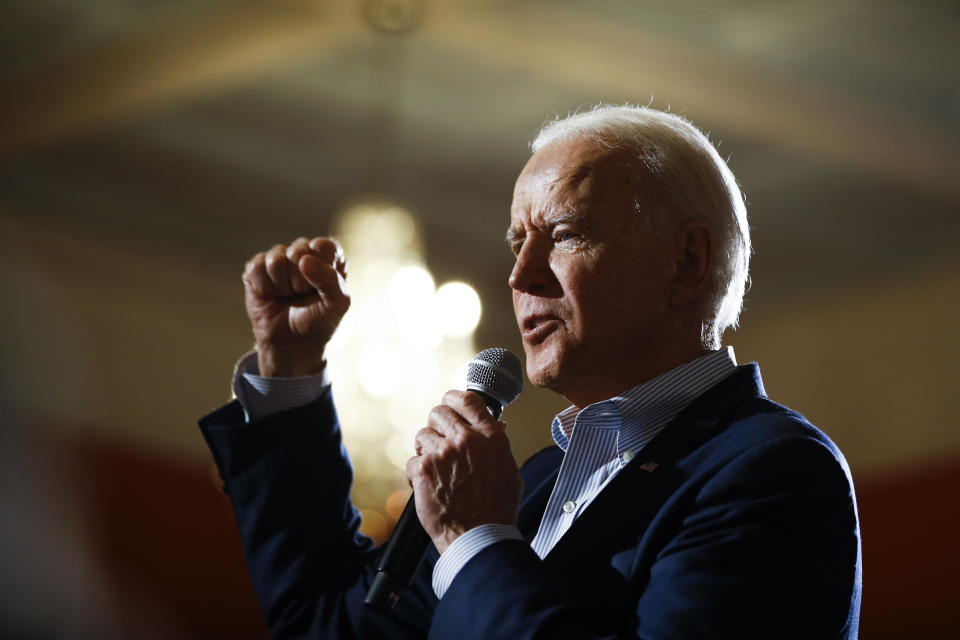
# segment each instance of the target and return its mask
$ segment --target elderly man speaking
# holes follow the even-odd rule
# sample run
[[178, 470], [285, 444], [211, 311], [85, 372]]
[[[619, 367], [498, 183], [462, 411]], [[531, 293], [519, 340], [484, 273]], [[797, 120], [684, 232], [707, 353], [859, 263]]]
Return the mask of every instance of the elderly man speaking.
[[751, 247], [744, 203], [733, 175], [703, 133], [679, 116], [643, 107], [602, 107], [550, 123], [540, 132], [515, 186], [507, 242], [516, 259], [509, 281], [530, 382], [563, 395], [572, 405], [552, 420], [555, 444], [516, 468], [505, 430], [474, 392], [449, 391], [426, 418], [406, 473], [414, 489], [418, 517], [433, 544], [410, 589], [391, 610], [363, 604], [382, 552], [358, 532], [359, 517], [348, 497], [352, 478], [325, 371], [324, 348], [349, 305], [344, 255], [332, 240], [302, 238], [253, 257], [244, 271], [246, 302], [258, 349], [239, 364], [234, 383], [238, 399], [200, 421], [237, 515], [250, 573], [273, 638], [396, 638], [517, 639], [856, 638], [861, 586], [859, 526], [849, 468], [836, 446], [803, 416], [767, 398], [757, 364], [737, 365], [732, 348], [720, 346], [724, 330], [736, 325], [746, 284]]

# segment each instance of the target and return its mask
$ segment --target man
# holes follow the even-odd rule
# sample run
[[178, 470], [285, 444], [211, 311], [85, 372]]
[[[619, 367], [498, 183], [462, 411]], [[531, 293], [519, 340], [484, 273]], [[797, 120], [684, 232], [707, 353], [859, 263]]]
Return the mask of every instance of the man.
[[257, 341], [257, 353], [241, 363], [235, 386], [243, 408], [233, 402], [200, 422], [236, 510], [251, 575], [268, 625], [275, 637], [386, 638], [856, 638], [860, 592], [859, 528], [849, 469], [833, 443], [800, 415], [766, 398], [756, 365], [737, 366], [731, 348], [720, 349], [722, 331], [736, 323], [746, 282], [750, 245], [743, 201], [733, 176], [704, 135], [682, 118], [648, 108], [604, 107], [549, 124], [533, 143], [533, 154], [516, 183], [507, 240], [517, 260], [509, 279], [530, 382], [561, 394], [573, 404], [553, 420], [554, 446], [534, 456], [518, 471], [504, 430], [474, 394], [449, 391], [416, 437], [417, 455], [406, 465], [420, 520], [435, 545], [409, 591], [389, 613], [362, 605], [379, 553], [357, 531], [359, 519], [348, 498], [351, 477], [324, 371], [323, 349], [349, 304], [344, 256], [330, 239], [299, 240], [252, 258], [244, 274], [247, 307]]

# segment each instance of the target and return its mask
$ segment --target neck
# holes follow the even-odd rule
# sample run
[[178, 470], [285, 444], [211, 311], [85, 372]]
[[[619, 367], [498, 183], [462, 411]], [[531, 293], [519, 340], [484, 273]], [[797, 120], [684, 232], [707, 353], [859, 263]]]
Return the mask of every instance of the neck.
[[580, 382], [573, 389], [565, 390], [562, 394], [572, 404], [580, 409], [594, 403], [606, 400], [651, 380], [675, 368], [716, 350], [708, 348], [701, 343], [697, 343], [688, 348], [653, 354], [628, 360], [616, 368], [611, 368], [608, 375], [593, 376], [590, 380]]

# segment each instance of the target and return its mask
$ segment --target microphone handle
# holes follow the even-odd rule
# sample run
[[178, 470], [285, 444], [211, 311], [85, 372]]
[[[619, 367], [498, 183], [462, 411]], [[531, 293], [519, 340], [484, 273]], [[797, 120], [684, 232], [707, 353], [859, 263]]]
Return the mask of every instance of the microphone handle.
[[[431, 540], [423, 528], [417, 516], [414, 496], [411, 495], [385, 548], [377, 573], [366, 594], [365, 604], [384, 609], [392, 608], [399, 601], [401, 591], [409, 587], [417, 571], [425, 556]], [[470, 390], [481, 396], [494, 418], [498, 420], [503, 410], [503, 405], [487, 393], [476, 389]]]
[[389, 540], [382, 556], [378, 571], [367, 593], [365, 600], [366, 604], [386, 609], [394, 607], [400, 597], [401, 590], [409, 587], [413, 577], [423, 560], [431, 540], [423, 528], [417, 516], [414, 496], [411, 495]]

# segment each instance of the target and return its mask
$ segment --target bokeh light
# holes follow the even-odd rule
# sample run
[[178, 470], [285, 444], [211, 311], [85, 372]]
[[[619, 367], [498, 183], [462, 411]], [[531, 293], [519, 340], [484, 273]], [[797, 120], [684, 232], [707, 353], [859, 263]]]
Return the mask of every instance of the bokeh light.
[[413, 215], [394, 205], [362, 204], [345, 211], [333, 232], [345, 249], [352, 304], [327, 349], [328, 367], [345, 443], [356, 471], [353, 496], [364, 517], [363, 531], [375, 538], [396, 519], [404, 504], [389, 506], [410, 494], [403, 469], [414, 452], [414, 435], [425, 425], [429, 411], [449, 388], [462, 388], [466, 364], [476, 352], [473, 335], [481, 314], [481, 302], [473, 288], [459, 281], [439, 285], [425, 264], [422, 242]]
[[390, 532], [390, 525], [384, 515], [380, 511], [370, 508], [360, 509], [361, 519], [360, 531], [365, 535], [369, 536], [379, 543], [385, 541]]
[[436, 292], [436, 308], [444, 333], [453, 336], [465, 336], [473, 333], [479, 322], [481, 315], [481, 304], [479, 296], [473, 288], [466, 283], [458, 282], [451, 282], [443, 285]]

